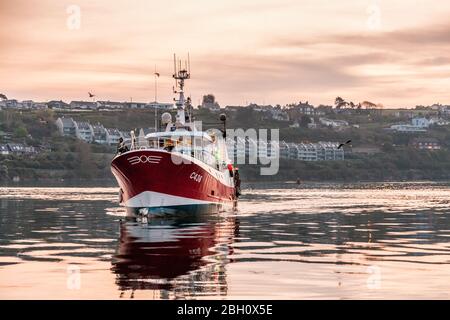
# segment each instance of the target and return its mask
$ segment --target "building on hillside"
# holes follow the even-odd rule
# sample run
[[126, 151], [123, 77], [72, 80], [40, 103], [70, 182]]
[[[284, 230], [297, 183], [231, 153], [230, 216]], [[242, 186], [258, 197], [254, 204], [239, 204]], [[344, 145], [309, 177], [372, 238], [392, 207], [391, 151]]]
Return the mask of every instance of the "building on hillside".
[[278, 106], [269, 110], [272, 119], [279, 121], [289, 121], [289, 115], [285, 110]]
[[23, 144], [17, 143], [9, 143], [8, 142], [7, 147], [9, 151], [9, 154], [20, 154], [18, 155], [24, 154], [31, 155], [37, 153], [36, 149], [32, 146], [28, 146]]
[[287, 143], [284, 141], [280, 141], [282, 142], [278, 143], [279, 153], [280, 158], [287, 159], [289, 158], [289, 147]]
[[297, 150], [297, 160], [306, 161], [317, 161], [318, 159], [317, 149], [315, 145], [311, 143], [301, 143], [297, 145], [298, 152]]
[[43, 102], [34, 102], [32, 108], [35, 109], [46, 109], [48, 108], [47, 103]]
[[119, 141], [120, 137], [121, 139], [121, 134], [119, 130], [115, 128], [107, 128], [106, 131], [106, 139], [108, 144], [113, 146], [118, 145]]
[[34, 104], [34, 101], [30, 100], [25, 100], [21, 102], [21, 108], [26, 109], [32, 109]]
[[427, 132], [427, 129], [407, 124], [398, 124], [396, 125], [391, 125], [389, 129], [395, 131], [405, 133], [416, 133]]
[[416, 138], [411, 141], [410, 145], [415, 148], [419, 150], [441, 150], [441, 145], [439, 141], [437, 139], [433, 138]]
[[73, 119], [71, 118], [59, 117], [56, 121], [55, 123], [61, 135], [65, 136], [69, 136], [76, 137], [76, 125]]
[[62, 110], [66, 109], [70, 109], [70, 105], [65, 102], [61, 100], [57, 101], [58, 100], [54, 100], [47, 102], [47, 107], [50, 109]]
[[436, 120], [432, 118], [428, 119], [424, 117], [416, 117], [411, 120], [411, 124], [403, 124], [391, 125], [390, 129], [395, 131], [409, 133], [415, 133], [426, 132], [429, 127], [436, 122]]
[[98, 123], [97, 125], [92, 125], [93, 131], [93, 142], [100, 144], [108, 144], [106, 128], [105, 130], [104, 126]]
[[32, 100], [25, 100], [21, 102], [20, 103], [20, 107], [23, 109], [46, 109], [47, 107], [47, 103], [41, 102], [35, 102]]
[[124, 102], [124, 106], [125, 105], [127, 109], [145, 109], [147, 105], [147, 103], [137, 102]]
[[8, 146], [5, 144], [0, 144], [0, 155], [9, 155], [10, 153]]
[[315, 110], [314, 106], [310, 105], [308, 102], [304, 103], [300, 102], [299, 104], [295, 105], [294, 109], [298, 109], [299, 113], [304, 115], [308, 115], [312, 116], [315, 115]]
[[317, 160], [320, 161], [333, 161], [344, 160], [344, 148], [338, 149], [339, 144], [335, 142], [320, 142], [316, 144], [317, 156]]
[[323, 118], [319, 118], [319, 122], [323, 125], [328, 127], [337, 128], [342, 127], [346, 127], [350, 124], [346, 121], [342, 120], [338, 120]]
[[71, 101], [70, 104], [70, 108], [72, 109], [91, 110], [95, 110], [98, 108], [98, 104], [97, 102], [87, 101]]
[[15, 99], [4, 99], [6, 100], [2, 100], [1, 103], [4, 108], [9, 108], [13, 109], [20, 108], [21, 106], [21, 104]]
[[90, 124], [89, 122], [77, 122], [76, 120], [75, 124], [76, 128], [76, 137], [79, 139], [89, 143], [93, 142], [94, 132], [93, 128]]
[[321, 116], [327, 114], [332, 114], [333, 112], [333, 108], [332, 106], [324, 105], [319, 105], [316, 109], [316, 114], [317, 116]]
[[432, 125], [434, 121], [430, 119], [428, 119], [424, 117], [416, 117], [411, 120], [412, 122], [412, 126], [419, 128], [429, 128], [431, 124]]
[[106, 109], [113, 110], [124, 109], [126, 108], [126, 104], [122, 102], [108, 101], [99, 101], [97, 102], [99, 110], [100, 109]]
[[300, 151], [298, 145], [295, 143], [287, 143], [288, 149], [288, 159], [298, 160], [299, 158], [299, 153]]
[[242, 106], [226, 106], [225, 109], [225, 111], [230, 112], [236, 112], [242, 108], [244, 107]]
[[25, 146], [23, 144], [15, 143], [8, 143], [7, 145], [10, 153], [13, 154], [24, 154], [25, 152]]
[[314, 116], [320, 116], [325, 114], [324, 110], [322, 109], [316, 108], [308, 102], [302, 102], [300, 101], [299, 103], [286, 105], [285, 109], [288, 114], [289, 114], [290, 120], [299, 120], [302, 116], [306, 115], [311, 117]]
[[259, 158], [266, 157], [272, 158], [278, 156], [282, 159], [286, 159], [304, 161], [337, 161], [344, 160], [344, 149], [336, 149], [340, 145], [335, 142], [301, 143], [295, 143], [282, 141], [278, 142], [273, 141], [268, 143], [258, 140], [237, 138], [237, 141], [227, 139], [227, 147], [230, 158], [237, 160], [240, 159], [249, 159], [251, 152], [256, 151], [256, 154]]
[[155, 108], [159, 110], [169, 111], [174, 109], [174, 104], [172, 103], [151, 102], [150, 102], [144, 107], [151, 109], [155, 109]]
[[311, 118], [310, 124], [309, 122], [307, 125], [307, 127], [310, 129], [316, 129], [318, 127], [317, 123], [316, 123], [314, 118]]
[[246, 107], [249, 108], [250, 108], [257, 112], [270, 112], [273, 108], [273, 106], [271, 105], [260, 105], [253, 103], [250, 104]]

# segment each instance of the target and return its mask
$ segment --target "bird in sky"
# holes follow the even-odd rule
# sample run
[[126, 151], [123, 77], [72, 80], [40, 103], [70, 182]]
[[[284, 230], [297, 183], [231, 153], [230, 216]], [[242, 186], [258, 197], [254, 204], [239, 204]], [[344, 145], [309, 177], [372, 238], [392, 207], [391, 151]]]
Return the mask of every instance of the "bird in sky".
[[160, 77], [160, 73], [156, 72], [154, 74], [158, 77]]
[[353, 141], [349, 140], [344, 143], [339, 144], [338, 148], [336, 149], [340, 149], [346, 145], [347, 145], [349, 144]]
[[92, 98], [96, 96], [90, 92], [88, 92], [89, 97]]

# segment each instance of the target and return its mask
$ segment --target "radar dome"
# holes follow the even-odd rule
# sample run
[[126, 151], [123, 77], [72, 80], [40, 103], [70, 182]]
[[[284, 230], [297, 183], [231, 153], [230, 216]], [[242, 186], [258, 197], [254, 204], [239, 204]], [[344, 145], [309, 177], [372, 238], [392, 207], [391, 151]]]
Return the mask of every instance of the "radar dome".
[[221, 115], [220, 113], [220, 119], [222, 122], [226, 120], [226, 114], [222, 113]]
[[172, 121], [172, 117], [170, 113], [166, 112], [162, 114], [161, 119], [162, 124], [167, 124], [171, 122]]

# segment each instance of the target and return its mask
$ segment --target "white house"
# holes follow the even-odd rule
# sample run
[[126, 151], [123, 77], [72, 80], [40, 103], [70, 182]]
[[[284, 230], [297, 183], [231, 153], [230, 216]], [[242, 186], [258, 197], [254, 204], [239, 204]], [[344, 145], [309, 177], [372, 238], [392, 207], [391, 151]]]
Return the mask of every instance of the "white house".
[[165, 103], [155, 102], [151, 102], [146, 105], [146, 108], [155, 109], [155, 108], [159, 110], [168, 110], [168, 111], [173, 109], [174, 107], [175, 106], [171, 103]]
[[106, 109], [124, 109], [126, 106], [126, 104], [121, 102], [109, 101], [98, 101], [98, 104], [99, 108]]
[[289, 117], [288, 113], [284, 110], [278, 107], [271, 109], [270, 110], [271, 115], [274, 120], [283, 121], [289, 121]]
[[422, 117], [416, 117], [411, 120], [411, 124], [402, 124], [392, 125], [389, 129], [394, 130], [400, 132], [407, 132], [411, 133], [418, 132], [426, 132], [429, 127], [437, 121], [433, 119], [429, 119]]
[[6, 108], [20, 108], [21, 106], [21, 104], [15, 99], [8, 99], [6, 100], [2, 100], [2, 106], [4, 106]]
[[27, 109], [32, 109], [34, 104], [34, 101], [30, 100], [25, 100], [21, 102], [22, 108]]
[[0, 145], [0, 155], [8, 155], [10, 153], [7, 145]]
[[[278, 154], [280, 158], [303, 161], [335, 161], [344, 160], [344, 149], [338, 149], [339, 144], [336, 142], [301, 143], [288, 143], [284, 141], [277, 142], [273, 141], [269, 143], [264, 142], [260, 140], [256, 141], [247, 137], [246, 139], [238, 138], [236, 142], [231, 139], [227, 139], [227, 147], [229, 156], [234, 159], [244, 158], [249, 156], [251, 150], [257, 150], [258, 156], [263, 157], [267, 156], [272, 157]], [[251, 147], [256, 147], [259, 149], [254, 149]]]
[[391, 124], [390, 129], [398, 132], [424, 132], [428, 131], [424, 128], [418, 127], [412, 125], [406, 124], [398, 124], [396, 125], [392, 125]]
[[101, 124], [97, 124], [92, 126], [94, 135], [93, 137], [93, 141], [96, 143], [101, 144], [108, 144], [107, 137], [106, 129]]
[[344, 151], [342, 148], [338, 149], [339, 144], [334, 142], [320, 142], [316, 144], [315, 144], [317, 152], [317, 160], [322, 160], [326, 161], [335, 160], [344, 160]]
[[412, 126], [419, 128], [428, 128], [432, 123], [433, 125], [433, 121], [423, 117], [412, 118]]
[[21, 104], [21, 108], [26, 109], [46, 109], [47, 107], [47, 103], [43, 102], [35, 102], [32, 100], [25, 100], [20, 103]]
[[121, 136], [121, 134], [119, 130], [114, 128], [107, 128], [106, 131], [106, 140], [109, 145], [117, 145]]
[[319, 118], [319, 121], [322, 125], [335, 128], [340, 127], [345, 127], [349, 125], [347, 121], [341, 120], [336, 120], [324, 118]]
[[85, 110], [90, 109], [92, 110], [97, 109], [98, 105], [97, 102], [81, 101], [71, 101], [70, 104], [70, 108], [75, 109], [83, 109]]
[[61, 135], [67, 136], [71, 136], [75, 137], [76, 135], [76, 125], [73, 119], [71, 118], [59, 117], [56, 121], [56, 125]]
[[76, 136], [77, 138], [89, 143], [93, 141], [94, 133], [93, 127], [87, 122], [75, 122], [76, 130]]
[[297, 155], [297, 160], [306, 161], [317, 161], [318, 159], [317, 153], [317, 149], [315, 145], [311, 143], [301, 143], [297, 145], [298, 154]]

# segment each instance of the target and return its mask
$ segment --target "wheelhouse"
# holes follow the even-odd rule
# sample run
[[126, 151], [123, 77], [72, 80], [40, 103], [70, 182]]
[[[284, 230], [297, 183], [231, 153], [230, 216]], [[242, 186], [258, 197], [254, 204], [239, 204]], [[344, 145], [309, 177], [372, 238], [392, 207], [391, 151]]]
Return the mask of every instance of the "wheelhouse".
[[226, 146], [222, 139], [218, 139], [214, 133], [210, 133], [198, 131], [177, 130], [173, 131], [158, 132], [147, 134], [145, 137], [147, 144], [146, 148], [153, 149], [163, 150], [171, 152], [178, 153], [197, 159], [214, 168], [219, 170], [225, 166], [227, 157], [226, 150]]

